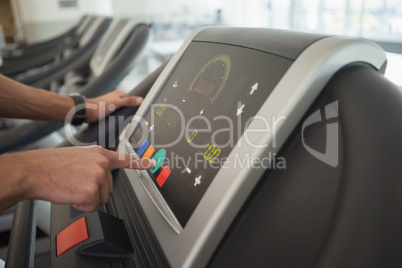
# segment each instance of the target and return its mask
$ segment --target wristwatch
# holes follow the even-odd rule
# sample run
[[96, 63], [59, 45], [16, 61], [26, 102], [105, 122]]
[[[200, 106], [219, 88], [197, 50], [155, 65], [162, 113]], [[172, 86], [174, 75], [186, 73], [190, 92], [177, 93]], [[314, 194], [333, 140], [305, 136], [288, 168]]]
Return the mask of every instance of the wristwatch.
[[71, 125], [77, 126], [83, 124], [81, 123], [85, 122], [86, 117], [85, 98], [85, 97], [77, 93], [73, 93], [68, 96], [73, 99], [75, 106], [75, 113], [71, 121]]

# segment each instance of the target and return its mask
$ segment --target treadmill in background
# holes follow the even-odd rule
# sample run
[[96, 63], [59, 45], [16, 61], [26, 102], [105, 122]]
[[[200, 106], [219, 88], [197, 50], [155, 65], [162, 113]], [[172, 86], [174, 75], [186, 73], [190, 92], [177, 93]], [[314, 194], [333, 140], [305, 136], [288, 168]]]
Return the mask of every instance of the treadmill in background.
[[[81, 93], [85, 90], [89, 94], [96, 96], [108, 92], [101, 87], [97, 89], [91, 89], [91, 90], [84, 88], [88, 85], [94, 83], [95, 80], [99, 79], [118, 57], [120, 53], [124, 53], [122, 50], [128, 38], [136, 32], [134, 30], [139, 24], [137, 19], [122, 18], [114, 22], [114, 23], [99, 44], [91, 58], [88, 65], [88, 71], [82, 71], [82, 68], [69, 69], [63, 76], [59, 73], [55, 75], [52, 75], [53, 80], [50, 89], [52, 91], [68, 95], [74, 93]], [[121, 66], [123, 75], [125, 76], [138, 60], [139, 56], [137, 56], [135, 62], [131, 63], [127, 67]], [[116, 88], [121, 79], [120, 75], [113, 84], [116, 84]], [[43, 87], [43, 80], [35, 85], [39, 87]], [[63, 85], [60, 87], [55, 85]], [[146, 41], [146, 48], [148, 41]]]
[[76, 38], [80, 37], [88, 26], [92, 23], [95, 17], [88, 15], [84, 15], [73, 27], [66, 32], [58, 36], [48, 40], [27, 45], [19, 45], [15, 47], [11, 48], [5, 48], [1, 50], [0, 54], [4, 60], [9, 61], [9, 60], [22, 59], [22, 58], [36, 53], [40, 53], [49, 52], [49, 50], [53, 50], [58, 48], [59, 46], [66, 47], [76, 42]]
[[102, 36], [106, 31], [111, 23], [112, 19], [107, 17], [94, 17], [90, 19], [90, 24], [87, 25], [83, 33], [75, 37], [72, 42], [65, 46], [58, 46], [51, 50], [46, 50], [42, 52], [34, 53], [26, 56], [22, 56], [14, 59], [7, 60], [3, 60], [3, 64], [0, 68], [0, 73], [14, 79], [22, 79], [36, 74], [40, 74], [53, 67], [59, 65], [63, 66], [77, 60], [97, 45]]

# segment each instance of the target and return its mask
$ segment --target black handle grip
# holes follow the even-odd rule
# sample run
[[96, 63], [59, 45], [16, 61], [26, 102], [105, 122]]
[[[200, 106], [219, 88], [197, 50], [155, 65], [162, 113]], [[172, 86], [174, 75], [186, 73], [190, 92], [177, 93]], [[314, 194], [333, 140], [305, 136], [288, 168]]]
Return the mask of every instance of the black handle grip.
[[36, 229], [37, 211], [35, 201], [31, 200], [27, 200], [21, 202], [17, 204], [14, 214], [14, 218], [10, 237], [6, 262], [6, 268], [29, 268], [34, 266], [35, 239], [36, 235]]

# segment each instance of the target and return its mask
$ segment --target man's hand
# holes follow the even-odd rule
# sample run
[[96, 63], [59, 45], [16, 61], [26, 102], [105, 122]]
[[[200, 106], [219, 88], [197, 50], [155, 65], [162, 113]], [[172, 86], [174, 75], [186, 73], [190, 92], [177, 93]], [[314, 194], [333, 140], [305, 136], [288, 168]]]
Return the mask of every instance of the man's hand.
[[0, 165], [3, 175], [0, 181], [0, 211], [10, 206], [19, 201], [26, 199], [38, 199], [60, 204], [69, 204], [78, 210], [87, 211], [93, 211], [97, 210], [99, 205], [104, 204], [109, 200], [109, 196], [113, 189], [113, 181], [110, 169], [118, 168], [148, 169], [155, 166], [155, 160], [143, 159], [139, 159], [123, 154], [107, 150], [98, 146], [91, 146], [87, 147], [73, 147], [49, 149], [44, 149], [5, 155], [0, 157]]
[[[8, 78], [0, 74], [0, 117], [19, 118], [49, 121], [57, 121], [62, 122], [66, 120], [66, 117], [72, 110], [74, 114], [76, 108], [73, 99], [67, 96], [63, 96], [59, 94], [45, 90], [30, 87]], [[109, 115], [114, 111], [124, 106], [138, 106], [143, 102], [143, 97], [127, 96], [122, 90], [116, 90], [95, 98], [87, 98], [85, 102], [86, 104], [86, 122], [89, 123], [95, 122]]]
[[130, 96], [126, 96], [125, 97], [126, 93], [120, 90], [115, 90], [104, 95], [94, 98], [90, 99], [86, 99], [86, 122], [89, 123], [95, 122], [109, 115], [114, 111], [124, 106], [138, 106], [142, 103], [143, 99], [142, 97]]

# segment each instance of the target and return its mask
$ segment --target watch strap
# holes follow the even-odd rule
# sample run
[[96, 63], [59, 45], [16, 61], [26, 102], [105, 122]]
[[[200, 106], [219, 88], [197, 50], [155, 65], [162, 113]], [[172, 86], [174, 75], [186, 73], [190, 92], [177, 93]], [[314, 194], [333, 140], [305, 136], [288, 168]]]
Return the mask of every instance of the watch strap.
[[86, 97], [77, 94], [73, 94], [69, 96], [73, 99], [75, 106], [75, 113], [71, 121], [71, 124], [76, 126], [80, 125], [85, 122], [86, 117], [85, 98]]

